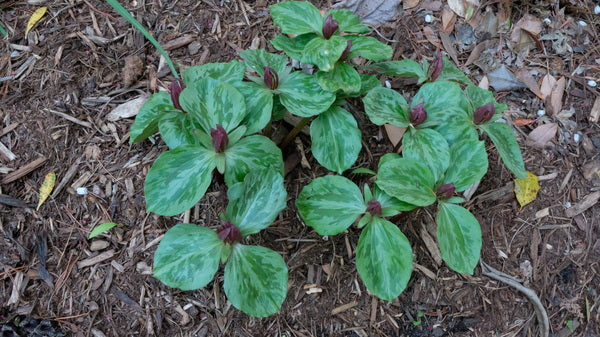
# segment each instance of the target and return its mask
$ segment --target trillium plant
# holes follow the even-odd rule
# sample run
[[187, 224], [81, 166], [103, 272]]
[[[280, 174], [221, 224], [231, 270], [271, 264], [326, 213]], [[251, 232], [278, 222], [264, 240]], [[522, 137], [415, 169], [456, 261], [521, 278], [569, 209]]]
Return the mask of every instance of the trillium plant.
[[[223, 264], [223, 288], [230, 302], [237, 308], [250, 315], [264, 317], [279, 311], [287, 293], [287, 267], [282, 256], [268, 248], [250, 245], [248, 237], [268, 227], [286, 206], [287, 196], [284, 188], [282, 147], [310, 122], [311, 151], [315, 159], [334, 174], [317, 178], [303, 188], [295, 204], [304, 223], [320, 235], [335, 235], [351, 229], [353, 223], [361, 232], [356, 251], [356, 268], [365, 286], [377, 297], [391, 301], [408, 286], [413, 267], [413, 253], [409, 241], [399, 228], [416, 224], [391, 222], [393, 216], [427, 206], [436, 213], [437, 239], [443, 259], [450, 268], [460, 273], [473, 273], [478, 262], [482, 242], [480, 224], [463, 205], [464, 199], [456, 195], [481, 180], [489, 168], [484, 136], [488, 136], [506, 166], [518, 179], [526, 176], [523, 159], [512, 129], [502, 121], [502, 113], [508, 107], [497, 102], [491, 92], [478, 88], [455, 66], [439, 52], [421, 63], [410, 60], [384, 61], [392, 57], [392, 48], [367, 34], [372, 31], [349, 10], [331, 10], [323, 14], [308, 1], [287, 1], [270, 6], [273, 21], [283, 32], [271, 41], [272, 46], [286, 55], [271, 53], [264, 49], [246, 50], [240, 53], [240, 60], [189, 67], [173, 80], [168, 90], [153, 94], [140, 110], [130, 130], [130, 143], [143, 141], [158, 132], [168, 149], [154, 161], [145, 179], [144, 192], [148, 211], [167, 216], [177, 215], [193, 207], [205, 194], [216, 175], [222, 175], [227, 188], [228, 205], [219, 222], [200, 225], [182, 223], [168, 229], [154, 256], [154, 276], [168, 286], [185, 290], [193, 290], [209, 285]], [[386, 154], [379, 159], [377, 172], [357, 167], [354, 172], [375, 174], [374, 185], [361, 188], [342, 174], [354, 166], [362, 147], [362, 136], [354, 114], [347, 110], [347, 102], [361, 98], [368, 120], [377, 125], [391, 124], [407, 129], [403, 137], [401, 154]], [[382, 87], [377, 74], [415, 78], [419, 89], [410, 100], [392, 89]], [[269, 138], [271, 125], [282, 119], [285, 112], [303, 118], [279, 146]], [[292, 67], [291, 57], [313, 70], [306, 72]]]

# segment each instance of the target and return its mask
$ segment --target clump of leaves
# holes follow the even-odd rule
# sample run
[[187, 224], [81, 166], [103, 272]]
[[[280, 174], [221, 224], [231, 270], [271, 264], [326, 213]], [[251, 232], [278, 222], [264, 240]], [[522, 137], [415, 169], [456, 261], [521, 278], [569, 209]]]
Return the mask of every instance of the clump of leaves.
[[221, 225], [217, 231], [204, 227], [187, 223], [179, 224], [168, 230], [157, 248], [154, 258], [154, 276], [168, 286], [185, 290], [192, 290], [204, 287], [214, 278], [220, 263], [224, 264], [224, 281], [223, 288], [228, 299], [235, 307], [252, 316], [265, 317], [279, 311], [286, 296], [288, 275], [286, 264], [281, 256], [268, 248], [242, 244], [246, 237], [268, 227], [286, 205], [286, 194], [281, 173], [271, 170], [251, 171], [242, 181], [232, 185], [228, 191], [229, 203], [222, 217]]
[[[357, 35], [371, 32], [369, 27], [361, 23], [359, 17], [347, 9], [331, 10], [323, 15], [314, 5], [306, 1], [287, 1], [270, 6], [274, 23], [281, 28], [283, 34], [277, 36], [270, 43], [277, 49], [283, 51], [290, 57], [298, 60], [303, 63], [316, 65], [319, 69], [316, 74], [319, 84], [326, 90], [348, 94], [356, 94], [360, 91], [361, 83], [361, 78], [358, 72], [347, 62], [358, 56], [374, 61], [379, 61], [391, 58], [392, 54], [392, 48], [372, 37]], [[286, 34], [293, 36], [289, 38]]]
[[[229, 83], [205, 76], [189, 81], [184, 87], [176, 83], [171, 90], [172, 97], [163, 92], [153, 95], [140, 111], [131, 130], [131, 141], [137, 141], [151, 134], [158, 127], [163, 138], [171, 150], [163, 153], [157, 158], [147, 175], [144, 188], [148, 210], [163, 215], [175, 215], [187, 210], [200, 200], [211, 183], [214, 168], [224, 175], [226, 184], [230, 186], [243, 180], [246, 174], [254, 170], [271, 167], [283, 174], [283, 163], [281, 151], [269, 138], [259, 135], [246, 136], [248, 127], [242, 123], [246, 120], [250, 126], [254, 121], [248, 117], [244, 96]], [[226, 70], [232, 67], [221, 67]], [[190, 75], [197, 75], [196, 71]]]

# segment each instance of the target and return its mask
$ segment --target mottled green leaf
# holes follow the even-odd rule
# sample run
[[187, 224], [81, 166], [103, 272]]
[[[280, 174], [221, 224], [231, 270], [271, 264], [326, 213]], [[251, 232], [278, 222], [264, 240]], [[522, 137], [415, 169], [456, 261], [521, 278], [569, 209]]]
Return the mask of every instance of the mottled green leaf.
[[379, 170], [376, 181], [377, 186], [389, 195], [407, 203], [419, 206], [426, 206], [430, 205], [436, 201], [436, 196], [434, 190], [435, 178], [427, 166], [419, 161], [412, 159], [399, 157], [397, 158], [391, 158], [379, 164]]
[[300, 72], [293, 72], [280, 81], [279, 88], [274, 92], [279, 93], [279, 97], [281, 104], [287, 108], [289, 112], [297, 116], [304, 117], [308, 117], [316, 115], [328, 109], [336, 98], [334, 94], [323, 90], [317, 81], [316, 77]]
[[479, 137], [467, 112], [470, 106], [464, 93], [457, 83], [445, 81], [434, 81], [436, 82], [424, 84], [417, 93], [412, 101], [411, 108], [423, 102], [428, 115], [428, 119], [440, 123], [433, 128], [444, 136], [450, 146], [460, 139], [465, 139], [478, 140]]
[[427, 79], [427, 75], [424, 71], [421, 65], [415, 61], [408, 59], [400, 60], [382, 62], [370, 65], [366, 67], [366, 69], [387, 75], [393, 76], [408, 77], [413, 77], [419, 79], [419, 82], [422, 82]]
[[245, 65], [239, 61], [234, 60], [226, 63], [209, 63], [188, 68], [183, 72], [184, 83], [188, 86], [197, 82], [198, 80], [206, 78], [211, 78], [229, 83], [238, 82], [243, 79], [246, 69]]
[[208, 284], [213, 278], [218, 269], [223, 246], [223, 242], [219, 239], [216, 232], [208, 228], [186, 223], [182, 223], [174, 226], [166, 232], [154, 255], [154, 276], [168, 286], [185, 290], [193, 290], [201, 288]]
[[387, 301], [391, 301], [402, 293], [409, 281], [413, 267], [411, 246], [407, 238], [393, 223], [380, 218], [374, 217], [361, 233], [356, 252], [356, 268], [367, 289], [376, 296]]
[[323, 16], [326, 17], [331, 14], [334, 20], [338, 21], [338, 26], [339, 31], [343, 32], [352, 33], [357, 33], [361, 34], [364, 33], [368, 33], [372, 30], [369, 27], [361, 23], [360, 18], [356, 14], [349, 10], [345, 9], [334, 9], [336, 10], [331, 10]]
[[233, 85], [242, 93], [246, 105], [247, 113], [242, 123], [247, 127], [246, 134], [252, 134], [261, 131], [270, 121], [273, 108], [273, 94], [271, 90], [253, 82], [240, 82]]
[[173, 112], [164, 115], [158, 122], [158, 123], [162, 138], [170, 149], [174, 149], [182, 145], [199, 144], [200, 142], [196, 135], [199, 132], [203, 132], [199, 122], [190, 114], [179, 112]]
[[340, 174], [352, 166], [355, 162], [362, 147], [361, 138], [361, 132], [352, 114], [340, 107], [335, 106], [320, 114], [317, 118], [311, 122], [310, 130], [311, 142], [311, 148], [313, 155], [321, 165]]
[[378, 78], [374, 75], [360, 74], [361, 80], [361, 87], [359, 93], [355, 96], [362, 96], [366, 95], [369, 91], [377, 87], [381, 87], [381, 83]]
[[442, 81], [451, 81], [466, 84], [472, 84], [471, 80], [460, 70], [449, 60], [445, 57], [443, 57], [443, 68], [441, 73], [435, 82]]
[[300, 60], [305, 47], [309, 42], [318, 37], [318, 35], [314, 33], [307, 33], [291, 38], [287, 36], [282, 34], [277, 36], [272, 40], [270, 42], [274, 48], [278, 50], [283, 51], [290, 57], [297, 60]]
[[230, 188], [228, 192], [229, 202], [225, 214], [226, 219], [236, 225], [240, 230], [244, 237], [248, 235], [256, 233], [270, 225], [275, 219], [281, 210], [286, 207], [286, 192], [283, 183], [283, 178], [280, 172], [266, 169], [268, 170], [262, 170], [252, 171], [247, 174], [243, 182], [237, 183]]
[[199, 145], [182, 145], [173, 150], [162, 153], [156, 160], [150, 169], [145, 180], [144, 190], [147, 206], [147, 211], [166, 216], [176, 215], [192, 207], [202, 198], [211, 182], [212, 172], [215, 167], [214, 159], [215, 153]]
[[349, 95], [354, 94], [359, 92], [361, 87], [361, 79], [359, 73], [349, 64], [337, 62], [331, 71], [327, 72], [321, 71], [322, 70], [317, 71], [316, 76], [319, 84], [323, 89], [333, 93], [340, 91], [344, 94]]
[[287, 1], [276, 4], [270, 6], [270, 13], [275, 25], [279, 26], [284, 34], [289, 34], [298, 35], [312, 32], [321, 34], [323, 22], [323, 17], [318, 9], [308, 1]]
[[477, 220], [469, 211], [462, 207], [451, 203], [441, 203], [439, 211], [436, 218], [437, 226], [437, 237], [440, 250], [443, 259], [450, 268], [460, 273], [466, 273], [473, 274], [474, 269], [479, 260], [482, 243], [482, 237], [480, 225]]
[[505, 165], [517, 178], [522, 179], [528, 176], [527, 175], [524, 165], [522, 154], [513, 132], [509, 126], [503, 123], [497, 122], [478, 125], [490, 138], [495, 145]]
[[90, 233], [87, 239], [91, 239], [111, 229], [116, 226], [118, 226], [118, 224], [113, 222], [105, 222], [101, 224], [100, 224], [93, 229]]
[[436, 131], [432, 129], [413, 129], [408, 132], [406, 132], [402, 139], [402, 151], [403, 157], [414, 159], [428, 166], [436, 181], [440, 179], [448, 167], [450, 162], [450, 152], [448, 144], [444, 137]]
[[319, 69], [319, 70], [327, 72], [332, 70], [336, 62], [337, 62], [347, 46], [346, 39], [338, 35], [334, 35], [330, 39], [316, 38], [310, 41], [305, 47], [300, 61], [303, 63], [316, 65]]
[[328, 175], [323, 177], [317, 178], [303, 188], [296, 202], [296, 205], [303, 221], [321, 235], [334, 235], [342, 232], [348, 228], [359, 216], [365, 212], [366, 208], [360, 189], [353, 182], [346, 178], [341, 176]]
[[365, 112], [371, 121], [372, 122], [377, 125], [382, 125], [388, 123], [400, 127], [407, 127], [409, 124], [409, 116], [408, 105], [404, 97], [397, 92], [391, 89], [383, 87], [378, 87], [371, 90], [363, 99]]
[[273, 69], [278, 73], [283, 72], [286, 68], [288, 58], [286, 56], [275, 54], [269, 53], [263, 49], [247, 49], [240, 53], [240, 55], [249, 69], [250, 69], [258, 73], [261, 77], [264, 76], [264, 67], [269, 67]]
[[257, 317], [265, 317], [278, 312], [286, 296], [288, 281], [288, 270], [284, 260], [279, 254], [265, 247], [234, 244], [232, 254], [225, 267], [223, 288], [228, 299], [234, 306], [247, 314]]
[[165, 92], [159, 92], [152, 95], [140, 109], [130, 129], [130, 137], [129, 142], [133, 143], [141, 141], [147, 138], [158, 131], [158, 122], [159, 118], [168, 112], [178, 111], [174, 107], [169, 94]]
[[365, 36], [351, 35], [347, 35], [343, 37], [352, 41], [352, 44], [350, 52], [348, 55], [348, 60], [358, 56], [362, 57], [366, 59], [371, 60], [376, 62], [388, 59], [392, 57], [393, 53], [391, 46], [385, 44], [373, 37]]
[[446, 173], [444, 183], [453, 183], [457, 192], [464, 191], [474, 183], [480, 180], [486, 173], [488, 169], [488, 157], [485, 149], [485, 145], [483, 141], [463, 140], [454, 144], [450, 149], [450, 164]]
[[388, 217], [396, 215], [403, 211], [409, 211], [419, 207], [400, 200], [389, 195], [383, 191], [376, 185], [374, 188], [374, 197], [380, 204], [382, 208], [382, 213], [381, 217]]
[[243, 138], [237, 143], [226, 149], [225, 154], [226, 160], [225, 181], [228, 186], [231, 186], [237, 182], [243, 181], [244, 178], [249, 172], [267, 168], [271, 168], [283, 175], [283, 162], [281, 150], [269, 138], [258, 135], [255, 135]]

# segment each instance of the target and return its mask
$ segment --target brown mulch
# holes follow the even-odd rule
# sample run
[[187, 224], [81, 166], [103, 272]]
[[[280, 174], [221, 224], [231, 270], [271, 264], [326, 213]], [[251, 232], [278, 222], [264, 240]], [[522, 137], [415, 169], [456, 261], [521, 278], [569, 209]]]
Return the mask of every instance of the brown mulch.
[[[144, 212], [143, 182], [150, 165], [166, 147], [159, 137], [129, 146], [127, 133], [133, 118], [108, 121], [105, 116], [116, 106], [168, 85], [172, 79], [155, 49], [104, 1], [43, 2], [49, 12], [24, 39], [27, 20], [41, 4], [37, 1], [2, 1], [0, 21], [11, 37], [0, 42], [0, 78], [22, 70], [16, 79], [0, 82], [1, 141], [17, 158], [0, 157], [0, 321], [18, 314], [52, 321], [75, 336], [537, 336], [538, 323], [530, 300], [512, 287], [484, 276], [478, 268], [473, 276], [455, 273], [432, 257], [427, 239], [436, 236], [429, 209], [418, 210], [394, 219], [411, 242], [417, 267], [405, 292], [389, 304], [370, 295], [355, 272], [354, 253], [360, 232], [355, 227], [340, 235], [322, 238], [301, 223], [293, 204], [303, 185], [328, 172], [311, 157], [309, 137], [301, 136], [303, 148], [291, 144], [285, 158], [306, 156], [307, 161], [298, 165], [286, 176], [289, 204], [272, 226], [249, 239], [252, 243], [269, 247], [283, 255], [289, 269], [289, 292], [280, 313], [261, 319], [249, 317], [229, 305], [221, 288], [222, 272], [207, 287], [193, 292], [168, 288], [151, 276], [153, 254], [162, 235], [185, 216], [167, 218]], [[600, 79], [599, 19], [592, 1], [571, 1], [549, 2], [482, 1], [472, 20], [480, 19], [489, 11], [516, 23], [528, 13], [544, 23], [544, 34], [562, 32], [572, 51], [559, 55], [556, 40], [535, 37], [532, 49], [520, 62], [505, 43], [511, 39], [509, 30], [493, 38], [477, 31], [474, 42], [467, 44], [469, 25], [459, 16], [445, 43], [433, 41], [424, 28], [426, 14], [438, 19], [431, 25], [438, 34], [443, 10], [442, 2], [421, 0], [418, 6], [402, 11], [397, 20], [379, 28], [376, 36], [387, 39], [395, 50], [394, 59], [410, 58], [419, 61], [439, 48], [456, 57], [460, 65], [477, 84], [486, 72], [474, 64], [464, 67], [476, 44], [491, 40], [500, 47], [493, 56], [515, 71], [536, 69], [535, 83], [548, 73], [567, 82], [560, 111], [549, 111], [550, 102], [541, 99], [528, 88], [496, 93], [509, 106], [506, 121], [530, 120], [529, 124], [515, 127], [528, 170], [542, 178], [539, 196], [522, 209], [511, 190], [512, 176], [502, 165], [490, 142], [490, 170], [467, 205], [481, 223], [484, 243], [481, 260], [518, 279], [539, 296], [550, 318], [551, 333], [557, 336], [599, 336], [600, 309], [598, 299], [600, 239], [599, 234], [600, 209], [597, 204], [575, 215], [568, 211], [598, 190], [600, 137], [598, 121], [600, 91], [587, 82]], [[180, 67], [239, 58], [239, 52], [247, 47], [269, 48], [268, 41], [278, 33], [267, 13], [270, 0], [137, 1], [126, 4], [135, 17], [150, 29]], [[393, 150], [384, 129], [370, 124], [361, 112], [360, 101], [350, 102], [363, 134], [364, 147], [356, 166], [374, 169], [380, 156]], [[188, 215], [191, 223], [212, 226], [224, 208], [225, 187], [217, 183]], [[55, 172], [62, 187], [36, 212], [38, 190], [48, 172]], [[540, 147], [532, 146], [528, 134], [540, 124], [557, 123], [557, 135]], [[94, 240], [86, 239], [90, 229], [106, 220], [124, 225]], [[389, 79], [394, 88], [412, 95], [418, 87], [399, 79]], [[18, 171], [34, 161], [30, 172]], [[87, 194], [77, 194], [77, 188], [86, 188]], [[315, 4], [325, 8], [332, 4], [324, 2]]]

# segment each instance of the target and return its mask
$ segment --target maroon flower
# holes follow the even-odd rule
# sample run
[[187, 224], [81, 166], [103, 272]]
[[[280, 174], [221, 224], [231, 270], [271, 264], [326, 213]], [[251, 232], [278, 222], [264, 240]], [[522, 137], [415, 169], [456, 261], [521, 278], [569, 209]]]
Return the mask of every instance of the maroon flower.
[[179, 97], [182, 91], [186, 88], [185, 84], [180, 80], [182, 79], [175, 79], [175, 80], [171, 82], [170, 90], [170, 94], [173, 105], [176, 109], [183, 111], [183, 110], [179, 102]]
[[228, 144], [229, 139], [226, 131], [222, 126], [217, 124], [215, 128], [211, 128], [210, 131], [212, 139], [212, 144], [216, 152], [219, 153], [223, 152]]
[[424, 103], [420, 103], [411, 109], [410, 116], [410, 120], [411, 124], [415, 127], [421, 124], [426, 120], [427, 116], [427, 112], [424, 107]]
[[380, 216], [382, 213], [382, 209], [381, 204], [375, 199], [373, 199], [368, 202], [366, 212], [370, 213], [373, 216]]
[[274, 90], [278, 88], [278, 76], [277, 72], [273, 69], [269, 67], [264, 67], [264, 82], [266, 86], [272, 90]]
[[225, 221], [218, 230], [218, 235], [219, 239], [226, 243], [233, 243], [242, 241], [242, 235], [238, 227], [229, 221]]
[[326, 39], [330, 39], [333, 34], [337, 31], [339, 27], [338, 25], [338, 21], [334, 20], [331, 14], [329, 15], [328, 15], [324, 22], [322, 29], [322, 33], [324, 38]]
[[438, 78], [441, 73], [443, 68], [443, 64], [442, 53], [438, 51], [433, 62], [431, 63], [428, 71], [428, 75], [429, 81], [433, 82], [434, 81]]
[[453, 183], [447, 183], [438, 187], [436, 194], [440, 199], [448, 199], [452, 197], [454, 195], [455, 191], [455, 187]]
[[492, 118], [495, 113], [495, 108], [494, 104], [488, 104], [478, 108], [474, 111], [473, 118], [473, 122], [477, 125], [487, 122]]
[[346, 48], [338, 60], [338, 62], [342, 62], [342, 61], [346, 60], [350, 52], [352, 45], [352, 40], [349, 40], [348, 39]]

